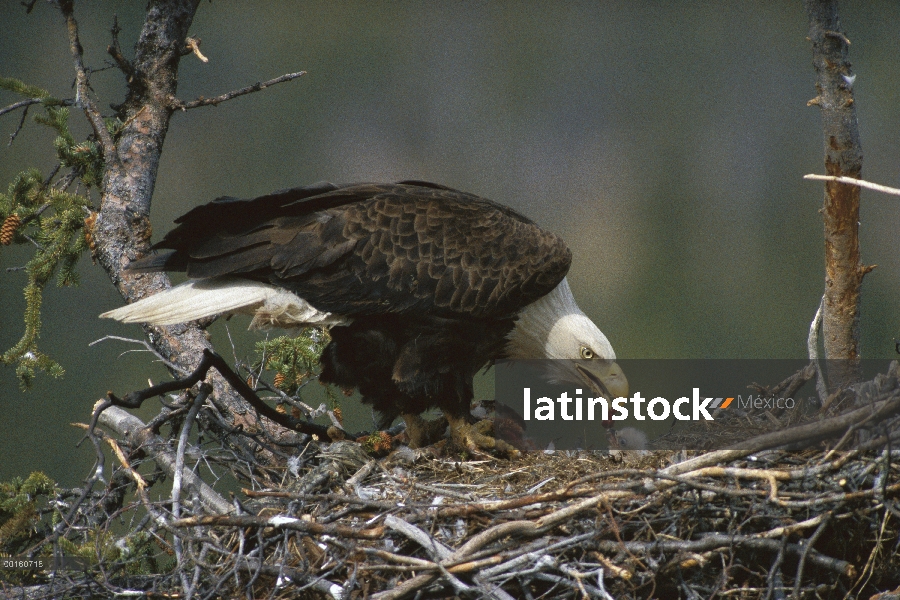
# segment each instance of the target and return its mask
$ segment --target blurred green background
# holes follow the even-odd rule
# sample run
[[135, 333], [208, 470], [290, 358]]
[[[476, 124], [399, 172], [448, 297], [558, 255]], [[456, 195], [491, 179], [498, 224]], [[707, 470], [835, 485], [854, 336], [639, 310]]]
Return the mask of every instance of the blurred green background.
[[[563, 236], [575, 252], [570, 281], [577, 299], [625, 358], [690, 357], [803, 357], [808, 328], [823, 288], [822, 184], [802, 181], [802, 174], [824, 171], [820, 114], [805, 103], [815, 95], [806, 17], [800, 2], [299, 2], [202, 2], [192, 29], [210, 63], [185, 56], [180, 69], [179, 98], [212, 96], [291, 71], [308, 71], [301, 79], [220, 105], [175, 115], [167, 137], [152, 212], [157, 240], [183, 211], [221, 195], [251, 196], [321, 180], [340, 182], [426, 179], [476, 193], [511, 206]], [[149, 355], [120, 342], [88, 343], [109, 334], [141, 337], [140, 328], [97, 319], [97, 315], [122, 303], [103, 272], [85, 259], [79, 289], [47, 289], [41, 346], [68, 370], [63, 380], [41, 377], [31, 392], [21, 393], [12, 368], [0, 368], [0, 480], [39, 468], [70, 485], [79, 481], [91, 464], [92, 450], [73, 448], [81, 433], [67, 423], [88, 420], [91, 405], [109, 389], [121, 394], [167, 376]], [[856, 78], [854, 86], [864, 153], [864, 177], [890, 186], [900, 185], [900, 3], [858, 0], [840, 5]], [[880, 265], [865, 281], [862, 310], [862, 350], [865, 357], [889, 357], [900, 334], [895, 290], [900, 276], [898, 199], [863, 191], [861, 230], [863, 261]], [[16, 1], [6, 0], [0, 9], [0, 73], [49, 89], [56, 97], [71, 97], [73, 75], [62, 18], [52, 6], [40, 1], [30, 16]], [[114, 13], [120, 18], [122, 45], [129, 57], [143, 18], [144, 2], [76, 2], [88, 66], [104, 67]], [[0, 117], [0, 186], [28, 166], [52, 167], [51, 132], [29, 123], [10, 148], [5, 145], [21, 113]], [[3, 247], [0, 253], [0, 345], [5, 350], [21, 336], [24, 273], [4, 271], [27, 261], [28, 247]], [[91, 81], [102, 108], [123, 98], [122, 75], [112, 69], [94, 74]], [[231, 320], [237, 356], [247, 356], [261, 333], [243, 333], [247, 321]], [[221, 322], [213, 333], [222, 354], [233, 355]], [[72, 112], [79, 132], [88, 133], [82, 117]], [[20, 99], [3, 93], [0, 107]]]

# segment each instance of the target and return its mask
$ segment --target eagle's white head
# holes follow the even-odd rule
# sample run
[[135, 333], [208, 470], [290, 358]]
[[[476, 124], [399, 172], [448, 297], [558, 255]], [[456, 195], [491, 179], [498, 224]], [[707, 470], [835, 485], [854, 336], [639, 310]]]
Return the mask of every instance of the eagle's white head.
[[615, 353], [609, 341], [599, 328], [577, 306], [565, 277], [553, 291], [526, 307], [520, 312], [514, 328], [507, 337], [506, 356], [511, 359], [560, 359], [552, 376], [556, 379], [586, 385], [598, 394], [610, 398], [628, 397], [628, 381], [616, 361]]

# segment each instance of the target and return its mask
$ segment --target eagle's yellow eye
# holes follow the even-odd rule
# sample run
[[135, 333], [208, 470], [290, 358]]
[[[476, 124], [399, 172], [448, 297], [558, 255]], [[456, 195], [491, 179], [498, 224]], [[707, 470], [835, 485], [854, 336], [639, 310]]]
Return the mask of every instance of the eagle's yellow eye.
[[594, 357], [594, 353], [590, 348], [586, 347], [582, 347], [581, 350], [581, 355], [583, 359], [593, 359]]

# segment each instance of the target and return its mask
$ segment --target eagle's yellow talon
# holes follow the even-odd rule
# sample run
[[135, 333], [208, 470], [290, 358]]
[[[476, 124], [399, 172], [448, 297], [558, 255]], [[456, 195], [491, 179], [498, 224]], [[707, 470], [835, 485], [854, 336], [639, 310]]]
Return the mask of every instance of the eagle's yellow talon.
[[493, 421], [487, 419], [474, 423], [469, 423], [465, 417], [452, 417], [448, 416], [447, 419], [450, 424], [452, 440], [460, 447], [467, 449], [475, 455], [484, 458], [489, 457], [491, 452], [505, 458], [517, 458], [521, 456], [521, 452], [510, 444], [500, 439], [493, 437]]

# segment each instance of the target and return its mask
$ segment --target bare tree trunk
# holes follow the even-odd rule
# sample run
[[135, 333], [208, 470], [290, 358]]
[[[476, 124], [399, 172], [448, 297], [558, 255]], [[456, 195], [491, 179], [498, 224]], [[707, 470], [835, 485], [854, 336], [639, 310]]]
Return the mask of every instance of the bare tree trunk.
[[[827, 181], [822, 212], [824, 223], [826, 277], [823, 301], [823, 342], [826, 359], [841, 361], [841, 366], [829, 368], [830, 388], [842, 387], [860, 380], [859, 353], [859, 319], [860, 289], [863, 277], [871, 268], [861, 264], [858, 234], [860, 187]], [[848, 58], [849, 41], [841, 30], [836, 0], [805, 0], [809, 23], [809, 38], [812, 43], [818, 96], [808, 103], [820, 107], [823, 119], [825, 166], [827, 175], [860, 178], [862, 157], [853, 92], [854, 76]]]
[[[125, 126], [114, 138], [106, 128], [99, 111], [91, 101], [72, 0], [59, 2], [66, 21], [76, 73], [77, 98], [103, 148], [106, 169], [102, 187], [100, 208], [90, 232], [95, 244], [94, 255], [123, 297], [132, 302], [171, 286], [169, 279], [165, 273], [132, 274], [124, 270], [130, 262], [149, 253], [151, 234], [149, 213], [164, 141], [173, 112], [184, 105], [176, 97], [178, 65], [182, 56], [192, 52], [186, 41], [188, 32], [200, 0], [150, 0], [133, 60], [127, 60], [120, 49], [115, 28], [108, 51], [126, 77], [129, 88], [124, 103], [114, 107]], [[146, 335], [155, 349], [172, 363], [189, 373], [200, 362], [204, 348], [211, 348], [207, 334], [194, 323], [167, 327], [145, 327]], [[256, 424], [248, 405], [232, 390], [218, 373], [212, 372], [210, 377], [217, 405], [237, 423]]]

